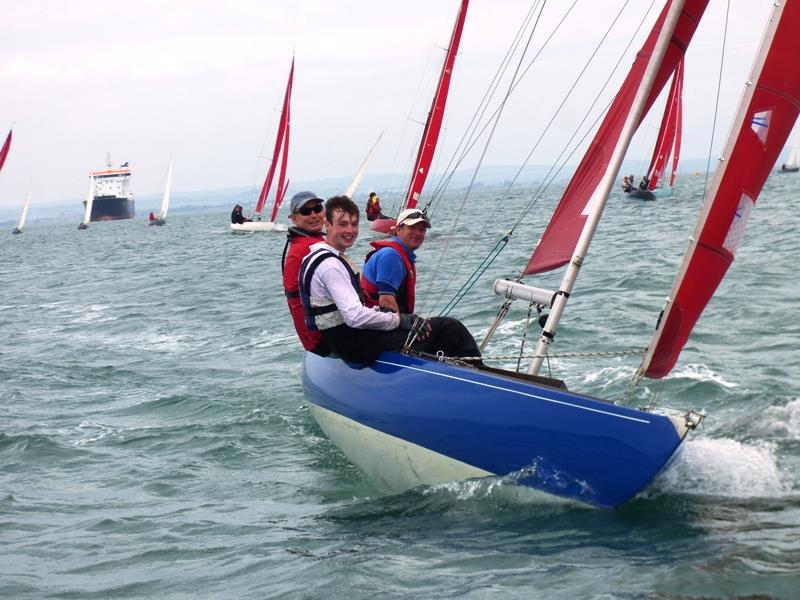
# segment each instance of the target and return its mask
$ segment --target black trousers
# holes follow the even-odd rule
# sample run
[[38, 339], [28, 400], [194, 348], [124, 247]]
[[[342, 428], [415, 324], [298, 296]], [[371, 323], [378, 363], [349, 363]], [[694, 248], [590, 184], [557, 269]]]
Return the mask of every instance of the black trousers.
[[[388, 331], [382, 331], [366, 329], [356, 329], [343, 325], [322, 331], [322, 336], [332, 353], [347, 361], [363, 363], [372, 362], [385, 350], [393, 350], [398, 351], [403, 349], [409, 334], [409, 330], [399, 329]], [[451, 357], [468, 356], [480, 357], [480, 353], [473, 337], [463, 324], [456, 319], [445, 317], [434, 317], [428, 320], [431, 325], [431, 334], [424, 342], [418, 339], [411, 345], [411, 350], [432, 354], [439, 352]]]

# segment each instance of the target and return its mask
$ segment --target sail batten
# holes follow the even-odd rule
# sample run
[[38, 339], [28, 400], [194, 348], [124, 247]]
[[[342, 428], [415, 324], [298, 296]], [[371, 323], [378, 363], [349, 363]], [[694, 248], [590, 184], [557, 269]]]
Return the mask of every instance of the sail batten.
[[648, 350], [638, 372], [653, 379], [663, 377], [672, 369], [694, 326], [732, 263], [761, 190], [795, 124], [800, 108], [800, 72], [788, 67], [800, 53], [800, 0], [787, 0], [775, 4], [771, 18], [747, 85], [718, 167], [689, 246]]
[[461, 4], [440, 76], [422, 136], [406, 196], [403, 205], [406, 209], [416, 207], [430, 170], [441, 129], [448, 95], [451, 78], [469, 3], [468, 0], [461, 0]]
[[[672, 3], [667, 2], [664, 7], [634, 62], [620, 89], [562, 197], [550, 221], [525, 268], [525, 275], [549, 271], [569, 263], [572, 258], [586, 220], [586, 206], [607, 171], [613, 151], [619, 140], [639, 87]], [[685, 0], [679, 17], [637, 125], [641, 122], [682, 59], [708, 3], [708, 0]]]

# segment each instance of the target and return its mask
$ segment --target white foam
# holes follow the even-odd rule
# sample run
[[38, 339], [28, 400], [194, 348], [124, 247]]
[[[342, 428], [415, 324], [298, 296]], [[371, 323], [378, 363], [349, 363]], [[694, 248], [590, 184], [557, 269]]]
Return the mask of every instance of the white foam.
[[800, 440], [800, 398], [792, 400], [783, 406], [772, 406], [764, 410], [761, 418], [754, 422], [754, 429], [761, 435], [771, 436], [795, 441]]
[[667, 378], [674, 379], [678, 378], [691, 379], [706, 382], [712, 382], [727, 388], [731, 388], [738, 387], [738, 384], [725, 381], [721, 376], [710, 369], [706, 365], [700, 364], [689, 364], [684, 366], [680, 369], [672, 372]]
[[774, 444], [764, 442], [749, 444], [726, 438], [720, 439], [701, 438], [688, 441], [682, 451], [666, 471], [659, 476], [653, 487], [654, 491], [700, 495], [712, 495], [739, 498], [774, 496], [789, 492], [789, 485], [784, 482], [777, 463]]

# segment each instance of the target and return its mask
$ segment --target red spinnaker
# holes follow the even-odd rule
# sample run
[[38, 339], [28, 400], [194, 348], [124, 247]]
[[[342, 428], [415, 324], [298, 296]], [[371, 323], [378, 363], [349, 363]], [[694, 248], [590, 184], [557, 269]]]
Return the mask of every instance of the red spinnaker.
[[[586, 219], [585, 209], [593, 193], [606, 171], [628, 115], [670, 6], [667, 1], [642, 48], [638, 53], [629, 73], [563, 195], [525, 270], [526, 274], [545, 272], [560, 267], [571, 260]], [[684, 6], [640, 119], [645, 119], [646, 114], [683, 57], [707, 5], [709, 0], [686, 0]]]
[[442, 125], [452, 72], [461, 37], [469, 2], [465, 0], [461, 0], [461, 5], [452, 34], [449, 46], [420, 144], [411, 179], [404, 203], [404, 207], [411, 208], [416, 207], [431, 166]]
[[0, 169], [1, 171], [6, 159], [9, 152], [12, 139], [12, 130], [10, 130], [0, 152]]
[[800, 0], [787, 0], [775, 4], [771, 21], [749, 79], [754, 84], [747, 86], [723, 154], [726, 159], [720, 163], [699, 219], [692, 242], [687, 252], [670, 296], [672, 300], [662, 316], [651, 345], [652, 355], [647, 355], [642, 365], [646, 376], [656, 378], [664, 377], [673, 367], [694, 326], [731, 264], [760, 191], [775, 164], [794, 125], [800, 109], [800, 70], [793, 68], [800, 51]]
[[[261, 214], [272, 184], [282, 145], [284, 144], [288, 145], [288, 137], [289, 109], [290, 103], [294, 69], [294, 57], [291, 64], [290, 72], [287, 84], [282, 110], [279, 122], [277, 135], [271, 163], [266, 177], [256, 206], [255, 213]], [[273, 214], [278, 211], [274, 209]]]

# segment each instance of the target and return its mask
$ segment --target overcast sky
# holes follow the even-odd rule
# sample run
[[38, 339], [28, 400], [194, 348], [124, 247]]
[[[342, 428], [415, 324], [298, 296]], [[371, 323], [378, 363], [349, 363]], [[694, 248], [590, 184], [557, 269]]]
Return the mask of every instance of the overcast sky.
[[[292, 54], [296, 54], [289, 173], [292, 183], [353, 174], [382, 128], [388, 129], [370, 165], [370, 172], [405, 172], [424, 119], [459, 4], [458, 0], [213, 0], [141, 0], [126, 3], [99, 1], [0, 0], [0, 137], [13, 125], [15, 139], [0, 178], [0, 208], [20, 204], [30, 180], [37, 203], [81, 198], [89, 169], [102, 166], [109, 151], [115, 164], [128, 161], [133, 169], [133, 188], [137, 195], [161, 193], [170, 151], [174, 154], [173, 191], [187, 191], [260, 185], [266, 170]], [[579, 0], [568, 20], [512, 95], [485, 161], [489, 165], [519, 165], [527, 156], [550, 116], [602, 35], [625, 2], [621, 0]], [[447, 158], [460, 137], [526, 13], [534, 3], [527, 0], [471, 0], [457, 63], [440, 156]], [[726, 1], [712, 0], [687, 56], [684, 92], [684, 157], [700, 158], [708, 153]], [[646, 21], [615, 81], [619, 83], [661, 6], [661, 1], [629, 0], [617, 27], [581, 85], [581, 92], [566, 105], [554, 141], [542, 141], [531, 162], [549, 163], [579, 118], [642, 19]], [[715, 147], [720, 149], [771, 8], [772, 0], [731, 0], [727, 54]], [[549, 0], [531, 46], [538, 49], [570, 3], [566, 0]], [[659, 115], [651, 116], [630, 150], [641, 157], [651, 152]]]

